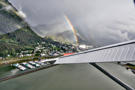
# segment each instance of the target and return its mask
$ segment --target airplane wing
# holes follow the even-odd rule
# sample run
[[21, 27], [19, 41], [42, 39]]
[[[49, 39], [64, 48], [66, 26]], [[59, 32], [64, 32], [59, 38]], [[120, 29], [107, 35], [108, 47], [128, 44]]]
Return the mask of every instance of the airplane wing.
[[126, 61], [124, 62], [131, 61], [135, 61], [135, 40], [130, 40], [132, 41], [129, 41], [121, 43], [116, 44], [103, 47], [90, 50], [86, 51], [85, 51], [71, 55], [67, 56], [60, 57], [54, 64], [66, 64], [81, 63], [89, 63], [104, 62], [113, 62]]

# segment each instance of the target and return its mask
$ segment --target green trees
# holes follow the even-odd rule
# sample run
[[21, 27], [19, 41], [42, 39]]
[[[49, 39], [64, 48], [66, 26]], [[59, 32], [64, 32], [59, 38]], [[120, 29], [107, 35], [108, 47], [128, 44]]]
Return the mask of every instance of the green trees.
[[36, 51], [35, 56], [40, 56], [41, 52], [40, 51]]
[[4, 50], [3, 52], [0, 52], [0, 57], [5, 57], [3, 58], [7, 57], [8, 53], [8, 50]]

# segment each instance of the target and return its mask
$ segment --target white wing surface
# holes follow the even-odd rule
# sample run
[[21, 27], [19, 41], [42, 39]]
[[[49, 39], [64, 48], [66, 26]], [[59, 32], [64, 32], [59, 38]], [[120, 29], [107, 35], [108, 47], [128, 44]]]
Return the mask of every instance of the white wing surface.
[[64, 64], [79, 63], [89, 63], [104, 62], [111, 62], [126, 61], [124, 62], [131, 61], [135, 61], [135, 40], [133, 40], [131, 41], [125, 42], [116, 44], [103, 47], [90, 50], [74, 54], [74, 55], [60, 57], [54, 64]]

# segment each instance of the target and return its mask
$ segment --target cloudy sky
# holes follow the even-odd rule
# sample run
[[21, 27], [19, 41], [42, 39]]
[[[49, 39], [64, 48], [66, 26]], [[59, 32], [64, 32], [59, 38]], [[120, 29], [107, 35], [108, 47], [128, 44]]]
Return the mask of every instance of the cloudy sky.
[[64, 14], [67, 15], [76, 29], [85, 40], [94, 45], [101, 46], [116, 43], [133, 39], [135, 39], [135, 7], [133, 3], [133, 0], [9, 0], [16, 8], [23, 11], [26, 15], [26, 19], [31, 26], [35, 26], [41, 24], [50, 24], [58, 20], [63, 18]]

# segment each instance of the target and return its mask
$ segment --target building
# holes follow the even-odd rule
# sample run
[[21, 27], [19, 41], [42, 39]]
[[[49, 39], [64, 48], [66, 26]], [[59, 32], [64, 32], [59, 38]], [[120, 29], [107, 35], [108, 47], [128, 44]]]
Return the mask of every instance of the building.
[[41, 57], [46, 56], [46, 54], [42, 53], [41, 52]]

